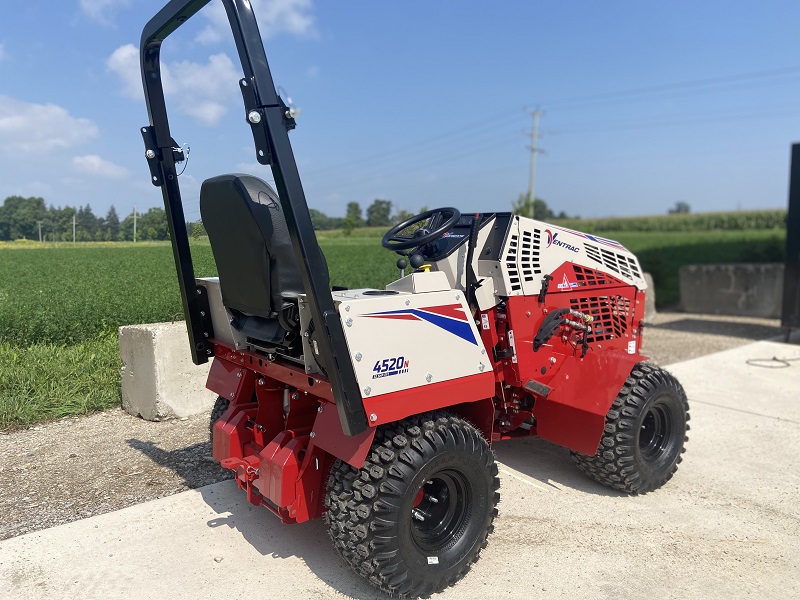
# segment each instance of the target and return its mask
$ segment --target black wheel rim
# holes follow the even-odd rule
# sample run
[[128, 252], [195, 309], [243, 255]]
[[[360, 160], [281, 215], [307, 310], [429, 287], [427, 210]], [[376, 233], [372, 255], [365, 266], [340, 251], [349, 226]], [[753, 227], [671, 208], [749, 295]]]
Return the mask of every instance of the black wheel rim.
[[438, 472], [428, 478], [419, 491], [415, 499], [411, 517], [411, 531], [413, 539], [420, 548], [426, 551], [437, 551], [453, 543], [463, 532], [470, 512], [471, 490], [465, 477], [456, 471], [449, 470]]
[[668, 452], [671, 441], [672, 425], [672, 418], [667, 406], [661, 403], [655, 403], [649, 407], [643, 418], [639, 434], [639, 448], [643, 459], [648, 462], [654, 462]]

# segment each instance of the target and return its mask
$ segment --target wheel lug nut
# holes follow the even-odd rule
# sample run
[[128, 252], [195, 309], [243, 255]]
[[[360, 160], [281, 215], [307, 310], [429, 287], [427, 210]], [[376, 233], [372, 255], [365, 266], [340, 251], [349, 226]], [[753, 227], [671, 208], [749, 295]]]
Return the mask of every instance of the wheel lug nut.
[[438, 503], [439, 501], [437, 498], [431, 495], [425, 495], [425, 499], [432, 503]]
[[424, 521], [425, 519], [424, 515], [419, 510], [415, 508], [416, 509], [412, 509], [412, 516], [416, 519], [420, 521]]

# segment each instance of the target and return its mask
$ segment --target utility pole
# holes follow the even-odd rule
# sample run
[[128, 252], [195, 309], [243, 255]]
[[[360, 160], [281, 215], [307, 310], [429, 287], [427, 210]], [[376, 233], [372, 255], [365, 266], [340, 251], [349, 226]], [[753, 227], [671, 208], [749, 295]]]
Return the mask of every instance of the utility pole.
[[137, 215], [136, 208], [134, 205], [133, 212], [133, 240], [134, 244], [136, 242], [137, 234]]
[[72, 225], [73, 229], [73, 243], [75, 243], [76, 239], [76, 216], [74, 213], [73, 215]]
[[526, 109], [525, 112], [533, 117], [533, 127], [531, 132], [530, 159], [529, 186], [527, 194], [527, 204], [529, 205], [531, 218], [534, 218], [535, 182], [535, 170], [536, 154], [543, 151], [537, 147], [539, 135], [538, 130], [539, 117], [543, 114], [537, 105], [532, 111]]
[[41, 221], [37, 221], [38, 226], [39, 240], [40, 244], [42, 241], [42, 226], [43, 222]]

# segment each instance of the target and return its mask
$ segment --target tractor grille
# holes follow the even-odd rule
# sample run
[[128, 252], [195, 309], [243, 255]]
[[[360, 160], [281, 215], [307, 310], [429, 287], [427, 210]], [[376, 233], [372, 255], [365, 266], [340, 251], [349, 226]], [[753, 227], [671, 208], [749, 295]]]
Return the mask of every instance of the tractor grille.
[[517, 260], [519, 251], [518, 247], [519, 237], [517, 234], [511, 234], [509, 240], [504, 258], [505, 265], [510, 285], [510, 291], [512, 292], [521, 290], [521, 286], [519, 272], [517, 264]]
[[580, 286], [614, 285], [624, 284], [621, 281], [614, 277], [603, 272], [594, 270], [587, 267], [583, 267], [579, 265], [573, 264], [573, 268], [576, 280]]
[[641, 275], [638, 264], [634, 258], [623, 254], [615, 253], [605, 248], [600, 248], [586, 242], [584, 245], [587, 256], [591, 259], [618, 274], [628, 278], [641, 278]]
[[627, 330], [632, 313], [631, 308], [631, 300], [622, 296], [617, 295], [611, 296], [578, 297], [570, 299], [570, 308], [592, 316], [591, 329], [587, 334], [587, 339], [589, 343], [622, 337]]
[[522, 277], [525, 282], [529, 282], [534, 281], [534, 275], [541, 273], [539, 261], [539, 255], [541, 234], [537, 228], [531, 231], [523, 230], [521, 244], [519, 253], [518, 262]]
[[503, 259], [510, 286], [510, 292], [518, 292], [523, 290], [523, 283], [529, 283], [537, 280], [536, 275], [541, 274], [540, 257], [540, 249], [541, 233], [539, 229], [522, 230], [519, 234], [511, 232]]

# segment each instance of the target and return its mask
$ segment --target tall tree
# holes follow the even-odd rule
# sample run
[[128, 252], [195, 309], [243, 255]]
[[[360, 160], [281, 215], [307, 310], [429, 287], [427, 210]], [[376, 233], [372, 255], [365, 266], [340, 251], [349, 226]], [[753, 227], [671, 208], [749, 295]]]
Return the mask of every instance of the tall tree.
[[388, 200], [376, 199], [367, 209], [367, 226], [389, 226], [391, 222], [391, 213], [392, 203]]
[[20, 196], [12, 196], [5, 199], [0, 216], [0, 239], [16, 239], [21, 238], [38, 239], [38, 221], [44, 221], [47, 213], [44, 200], [38, 197], [25, 198]]
[[357, 227], [363, 225], [362, 210], [358, 202], [349, 202], [347, 205], [345, 220], [346, 219]]
[[554, 218], [556, 216], [552, 209], [548, 206], [546, 202], [538, 198], [534, 199], [532, 203], [528, 194], [520, 194], [516, 202], [512, 202], [512, 212], [517, 215], [530, 218], [535, 218], [538, 220], [546, 220]]
[[117, 240], [120, 224], [119, 218], [114, 205], [111, 205], [104, 220], [104, 224], [105, 234], [104, 239], [108, 241], [113, 241]]

